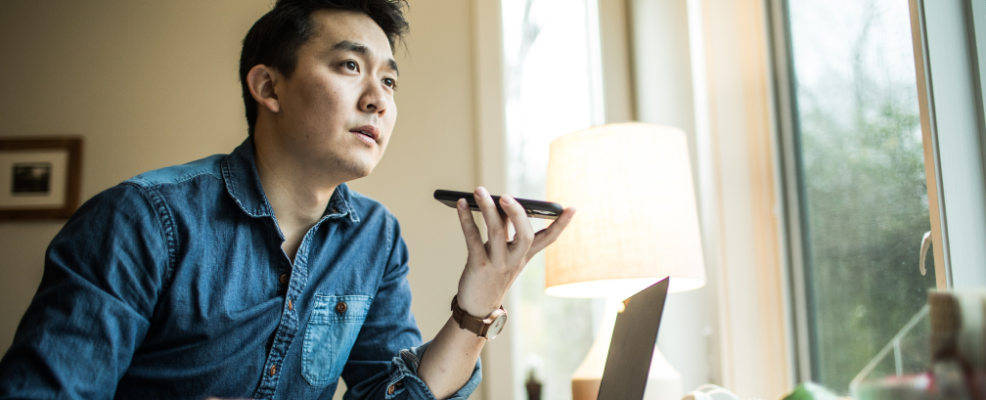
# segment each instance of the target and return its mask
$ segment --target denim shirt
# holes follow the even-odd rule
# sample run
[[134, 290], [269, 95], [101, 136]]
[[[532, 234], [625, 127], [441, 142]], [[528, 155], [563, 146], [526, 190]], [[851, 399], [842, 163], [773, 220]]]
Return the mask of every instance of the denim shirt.
[[[433, 395], [415, 373], [425, 348], [410, 308], [408, 252], [394, 216], [382, 205], [341, 185], [333, 193], [324, 216], [305, 234], [293, 264], [281, 248], [283, 239], [256, 172], [253, 141], [249, 138], [231, 153], [145, 173], [103, 192], [85, 203], [52, 241], [47, 251], [42, 282], [19, 326], [14, 341], [0, 363], [0, 398], [118, 399], [201, 398], [331, 399], [341, 375], [349, 388], [345, 399], [434, 399]], [[452, 398], [467, 399], [482, 378], [478, 361], [468, 382]]]

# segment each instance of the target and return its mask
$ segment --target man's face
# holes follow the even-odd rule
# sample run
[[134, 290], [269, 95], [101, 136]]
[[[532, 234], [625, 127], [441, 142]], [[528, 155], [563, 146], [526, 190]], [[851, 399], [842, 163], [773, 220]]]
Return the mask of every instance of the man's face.
[[286, 153], [304, 163], [333, 176], [343, 175], [347, 180], [359, 178], [369, 174], [382, 157], [396, 121], [397, 110], [394, 95], [397, 79], [397, 67], [385, 33], [371, 18], [362, 13], [333, 10], [320, 10], [310, 16], [318, 26], [316, 34], [299, 49], [295, 72], [275, 88], [280, 107], [277, 119], [280, 137], [275, 139]]

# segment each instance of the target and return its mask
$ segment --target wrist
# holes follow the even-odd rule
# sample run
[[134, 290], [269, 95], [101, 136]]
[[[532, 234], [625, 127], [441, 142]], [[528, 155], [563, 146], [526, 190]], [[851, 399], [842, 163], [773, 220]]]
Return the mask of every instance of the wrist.
[[460, 329], [468, 330], [474, 333], [478, 336], [491, 340], [495, 338], [500, 332], [507, 319], [507, 313], [502, 306], [485, 316], [476, 316], [470, 313], [459, 304], [458, 295], [453, 297], [451, 304], [452, 318], [458, 325]]
[[494, 303], [477, 301], [467, 296], [464, 296], [460, 293], [455, 296], [457, 300], [460, 309], [465, 313], [471, 316], [481, 319], [486, 318], [495, 311], [501, 308], [503, 305], [498, 302]]

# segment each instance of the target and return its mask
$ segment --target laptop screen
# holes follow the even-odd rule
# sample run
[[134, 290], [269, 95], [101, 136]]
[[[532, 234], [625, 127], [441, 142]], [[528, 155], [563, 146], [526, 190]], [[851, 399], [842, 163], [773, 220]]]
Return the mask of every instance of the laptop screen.
[[669, 278], [668, 277], [624, 300], [624, 309], [617, 316], [598, 396], [598, 400], [639, 400], [643, 399], [653, 352], [656, 343], [660, 321], [667, 294]]

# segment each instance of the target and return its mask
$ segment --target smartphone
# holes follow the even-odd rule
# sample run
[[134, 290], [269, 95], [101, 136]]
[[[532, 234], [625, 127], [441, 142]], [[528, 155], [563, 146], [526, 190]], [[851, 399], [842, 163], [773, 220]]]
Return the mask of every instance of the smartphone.
[[[526, 210], [528, 217], [555, 220], [560, 216], [563, 210], [562, 206], [557, 203], [517, 198], [513, 198]], [[474, 197], [474, 193], [443, 190], [436, 190], [433, 197], [440, 202], [452, 208], [456, 208], [456, 203], [461, 198], [465, 198], [472, 211], [480, 211]], [[500, 196], [491, 196], [496, 205], [497, 209], [501, 214], [506, 214], [500, 205]]]

